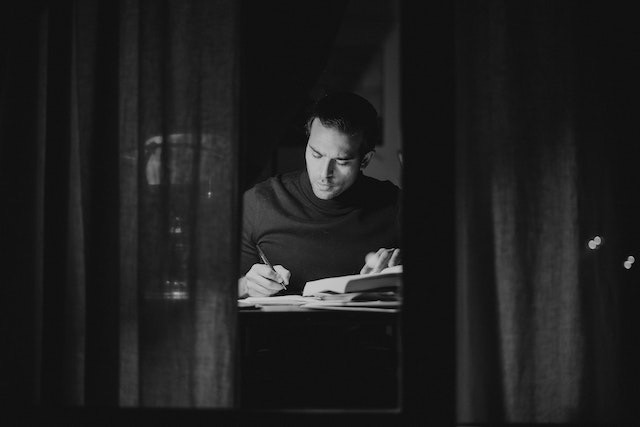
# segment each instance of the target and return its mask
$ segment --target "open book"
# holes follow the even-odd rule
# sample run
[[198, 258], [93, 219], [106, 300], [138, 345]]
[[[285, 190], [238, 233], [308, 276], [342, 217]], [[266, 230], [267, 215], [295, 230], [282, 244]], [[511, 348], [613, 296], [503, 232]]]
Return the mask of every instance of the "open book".
[[307, 282], [303, 290], [302, 296], [312, 296], [327, 293], [336, 293], [340, 294], [345, 293], [362, 292], [386, 289], [396, 290], [401, 286], [402, 278], [402, 266], [389, 267], [378, 273], [348, 275], [344, 276], [332, 277]]

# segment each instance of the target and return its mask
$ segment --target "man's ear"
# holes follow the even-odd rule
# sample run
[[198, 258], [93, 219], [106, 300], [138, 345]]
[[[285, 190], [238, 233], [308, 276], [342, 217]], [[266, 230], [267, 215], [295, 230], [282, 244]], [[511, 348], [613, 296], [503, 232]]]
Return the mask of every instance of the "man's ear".
[[364, 170], [368, 165], [372, 158], [374, 154], [374, 151], [369, 151], [364, 155], [360, 165], [360, 170]]

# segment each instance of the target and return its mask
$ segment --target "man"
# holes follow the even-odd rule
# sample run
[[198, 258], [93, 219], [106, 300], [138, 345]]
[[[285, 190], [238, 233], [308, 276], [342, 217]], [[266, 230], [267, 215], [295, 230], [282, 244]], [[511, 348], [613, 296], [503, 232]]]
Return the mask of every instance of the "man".
[[[375, 273], [386, 267], [400, 264], [399, 236], [399, 188], [388, 181], [380, 181], [362, 174], [372, 158], [379, 135], [377, 112], [369, 102], [358, 95], [349, 92], [325, 96], [317, 102], [308, 118], [306, 126], [308, 138], [305, 154], [306, 170], [279, 175], [258, 184], [244, 194], [240, 269], [243, 275], [239, 280], [239, 296], [267, 296], [280, 293], [301, 293], [306, 282], [320, 278], [361, 273]], [[273, 266], [273, 270], [261, 260], [258, 245]]]

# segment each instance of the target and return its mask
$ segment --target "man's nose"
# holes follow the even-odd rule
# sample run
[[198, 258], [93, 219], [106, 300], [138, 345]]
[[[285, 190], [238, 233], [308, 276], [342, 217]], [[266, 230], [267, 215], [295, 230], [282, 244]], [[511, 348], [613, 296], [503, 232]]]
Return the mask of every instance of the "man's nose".
[[326, 159], [321, 165], [321, 177], [326, 179], [332, 177], [334, 168], [334, 164], [333, 160], [329, 159]]

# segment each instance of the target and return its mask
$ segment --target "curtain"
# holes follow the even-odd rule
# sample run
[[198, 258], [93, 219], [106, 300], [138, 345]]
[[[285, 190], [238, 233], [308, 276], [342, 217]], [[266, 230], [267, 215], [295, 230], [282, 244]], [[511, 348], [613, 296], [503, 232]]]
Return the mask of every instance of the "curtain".
[[[632, 223], [638, 209], [627, 187], [639, 183], [626, 141], [635, 135], [629, 120], [637, 109], [631, 100], [638, 92], [629, 63], [637, 38], [625, 9], [603, 9], [587, 2], [456, 2], [456, 130], [457, 420], [462, 423], [493, 422], [546, 422], [617, 421], [631, 413], [637, 397], [634, 385], [638, 378], [630, 342], [636, 343], [631, 307], [636, 298], [634, 269], [623, 269], [623, 263], [637, 246], [637, 230]], [[589, 243], [598, 236], [604, 244]]]
[[3, 234], [11, 257], [3, 285], [9, 287], [8, 327], [9, 351], [2, 369], [10, 377], [2, 391], [7, 400], [57, 406], [80, 405], [194, 407], [233, 407], [234, 395], [238, 205], [238, 8], [235, 1], [136, 1], [28, 2], [9, 15], [3, 40], [2, 111], [2, 150], [3, 178], [16, 183], [4, 199]]

